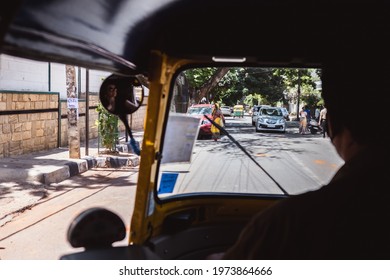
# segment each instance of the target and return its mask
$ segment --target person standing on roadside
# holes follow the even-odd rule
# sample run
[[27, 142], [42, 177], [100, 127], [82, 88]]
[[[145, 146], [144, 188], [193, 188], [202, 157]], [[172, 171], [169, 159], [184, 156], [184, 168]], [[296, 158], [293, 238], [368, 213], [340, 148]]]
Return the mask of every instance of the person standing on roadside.
[[320, 110], [318, 106], [316, 106], [315, 111], [315, 121], [319, 122], [320, 112]]
[[305, 106], [305, 109], [304, 109], [306, 113], [306, 117], [307, 123], [309, 123], [311, 119], [311, 112], [309, 107], [307, 106]]
[[323, 138], [325, 138], [325, 134], [327, 133], [327, 123], [326, 119], [327, 111], [326, 107], [323, 107], [321, 111], [320, 110], [319, 123], [322, 129]]
[[307, 129], [307, 114], [305, 110], [305, 106], [303, 106], [299, 113], [299, 119], [300, 123], [299, 128], [299, 133], [301, 134], [305, 134]]

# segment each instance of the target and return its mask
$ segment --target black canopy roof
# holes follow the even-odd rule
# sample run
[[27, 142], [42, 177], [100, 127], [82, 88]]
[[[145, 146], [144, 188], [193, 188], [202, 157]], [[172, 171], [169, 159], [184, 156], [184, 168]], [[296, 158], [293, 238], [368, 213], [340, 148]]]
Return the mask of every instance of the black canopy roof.
[[348, 49], [361, 56], [375, 50], [372, 34], [388, 36], [390, 11], [386, 1], [371, 0], [197, 0], [26, 0], [17, 2], [7, 3], [8, 7], [1, 7], [2, 53], [40, 60], [57, 62], [120, 73], [140, 73], [147, 74], [150, 50], [160, 50], [173, 56], [210, 58], [215, 57], [246, 57], [248, 61], [270, 65], [313, 66], [321, 65], [322, 61], [342, 49]]

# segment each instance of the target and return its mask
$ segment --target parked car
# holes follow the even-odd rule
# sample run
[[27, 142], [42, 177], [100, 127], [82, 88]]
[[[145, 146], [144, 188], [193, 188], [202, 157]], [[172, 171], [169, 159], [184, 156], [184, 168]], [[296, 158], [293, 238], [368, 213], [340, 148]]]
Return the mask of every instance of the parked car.
[[[204, 139], [211, 138], [212, 133], [211, 132], [211, 122], [204, 116], [206, 115], [210, 118], [212, 118], [212, 111], [215, 105], [211, 104], [196, 104], [189, 107], [187, 113], [189, 115], [194, 116], [198, 118], [200, 118], [200, 124], [198, 136], [198, 139]], [[223, 117], [223, 121], [225, 124], [225, 120]]]
[[203, 139], [207, 137], [211, 137], [211, 122], [203, 115], [207, 115], [210, 119], [212, 117], [212, 113], [213, 105], [209, 104], [195, 104], [188, 108], [187, 114], [195, 117], [200, 118], [200, 124], [198, 136], [198, 139]]
[[259, 111], [259, 112], [256, 124], [256, 132], [265, 131], [276, 131], [280, 132], [285, 133], [286, 129], [286, 121], [283, 115], [281, 108], [277, 107], [262, 107]]
[[231, 116], [232, 114], [232, 112], [230, 106], [221, 106], [221, 110], [223, 115], [226, 116]]

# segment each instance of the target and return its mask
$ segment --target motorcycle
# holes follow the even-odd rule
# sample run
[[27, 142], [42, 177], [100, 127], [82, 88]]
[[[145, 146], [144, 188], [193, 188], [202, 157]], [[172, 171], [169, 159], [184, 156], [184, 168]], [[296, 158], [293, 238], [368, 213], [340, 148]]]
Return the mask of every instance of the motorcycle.
[[318, 122], [314, 119], [311, 119], [309, 122], [307, 127], [311, 134], [317, 134], [318, 132], [322, 132], [322, 128]]

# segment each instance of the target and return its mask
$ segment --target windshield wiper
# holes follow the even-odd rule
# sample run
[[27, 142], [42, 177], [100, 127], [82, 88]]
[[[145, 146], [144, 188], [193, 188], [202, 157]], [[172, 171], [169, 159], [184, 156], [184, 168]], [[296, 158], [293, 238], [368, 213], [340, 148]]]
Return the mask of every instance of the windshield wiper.
[[289, 195], [287, 191], [267, 172], [252, 156], [238, 141], [234, 139], [234, 137], [229, 134], [225, 129], [225, 128], [221, 126], [215, 122], [209, 117], [205, 114], [204, 113], [204, 117], [207, 119], [215, 126], [220, 130], [224, 132], [227, 137], [239, 148], [259, 167], [277, 186], [283, 193], [284, 194], [288, 196]]

